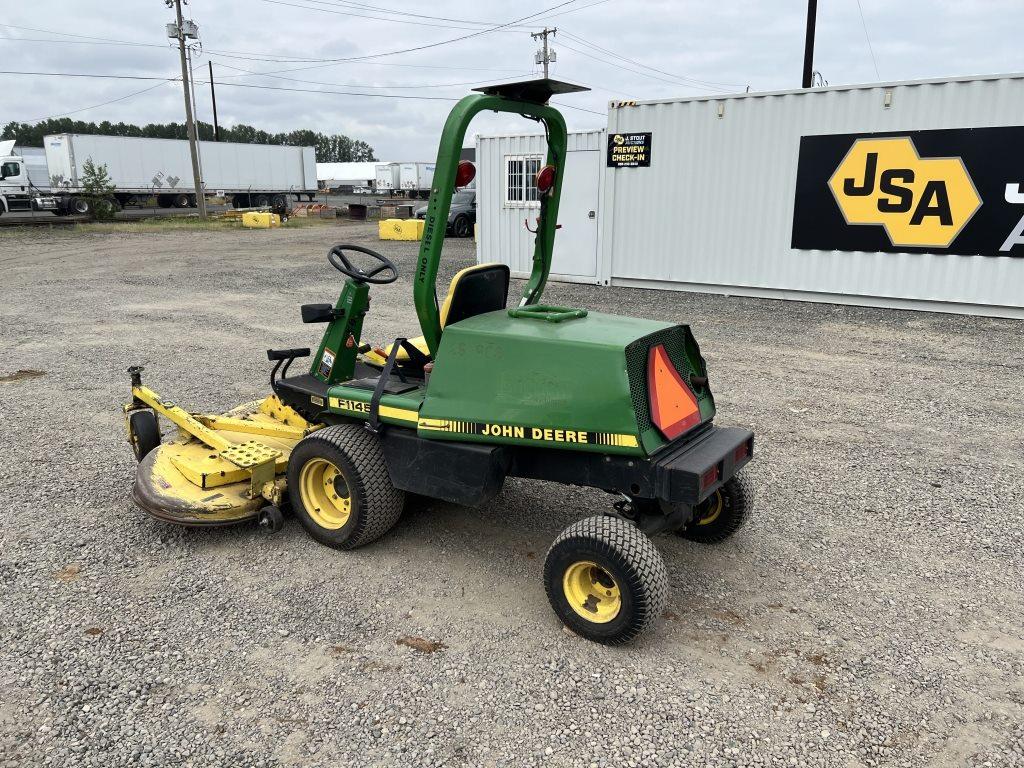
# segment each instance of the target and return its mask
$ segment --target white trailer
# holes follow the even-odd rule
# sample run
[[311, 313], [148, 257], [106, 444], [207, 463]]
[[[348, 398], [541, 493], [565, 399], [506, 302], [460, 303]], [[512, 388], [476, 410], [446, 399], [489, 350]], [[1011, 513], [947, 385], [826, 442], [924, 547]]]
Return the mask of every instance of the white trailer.
[[[71, 134], [45, 136], [44, 146], [52, 193], [58, 198], [61, 212], [83, 212], [83, 185], [84, 165], [90, 158], [96, 165], [105, 165], [115, 190], [113, 195], [122, 206], [138, 202], [140, 198], [154, 196], [162, 207], [187, 207], [195, 205], [197, 191], [194, 186], [188, 141], [178, 140]], [[222, 194], [230, 198], [234, 207], [275, 205], [285, 207], [289, 195], [312, 200], [317, 191], [315, 152], [312, 147], [283, 146], [216, 142], [199, 142], [201, 173], [206, 194]]]
[[410, 198], [414, 199], [421, 196], [425, 198], [429, 197], [434, 176], [435, 164], [423, 162], [400, 163], [399, 171], [400, 189]]
[[393, 196], [400, 188], [400, 163], [384, 163], [376, 165], [375, 186], [375, 191], [379, 194], [387, 193]]
[[373, 190], [376, 185], [376, 167], [387, 162], [382, 161], [359, 162], [316, 163], [317, 177], [320, 188], [332, 192], [350, 192], [362, 190]]

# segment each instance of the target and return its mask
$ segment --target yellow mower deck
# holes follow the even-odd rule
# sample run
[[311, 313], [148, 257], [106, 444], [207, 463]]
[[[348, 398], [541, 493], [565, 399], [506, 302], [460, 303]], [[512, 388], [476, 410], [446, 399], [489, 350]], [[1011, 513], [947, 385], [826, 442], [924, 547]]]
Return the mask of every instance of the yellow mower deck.
[[256, 518], [266, 504], [279, 505], [285, 485], [284, 475], [290, 453], [300, 439], [320, 427], [309, 423], [275, 396], [241, 405], [221, 415], [191, 414], [143, 386], [133, 387], [133, 404], [126, 407], [126, 413], [143, 408], [151, 408], [177, 425], [180, 431], [178, 436], [152, 450], [139, 464], [132, 495], [137, 504], [157, 519], [178, 524], [198, 526], [232, 524]]

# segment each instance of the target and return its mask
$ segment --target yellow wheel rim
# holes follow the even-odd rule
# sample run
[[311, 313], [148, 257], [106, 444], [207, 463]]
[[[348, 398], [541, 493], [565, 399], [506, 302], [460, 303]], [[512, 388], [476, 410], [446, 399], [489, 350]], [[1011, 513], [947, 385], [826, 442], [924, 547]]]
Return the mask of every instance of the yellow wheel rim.
[[331, 462], [322, 458], [312, 458], [303, 465], [299, 477], [299, 490], [301, 501], [305, 510], [316, 524], [322, 528], [334, 530], [341, 528], [349, 521], [352, 509], [351, 493], [345, 475]]
[[716, 491], [715, 495], [709, 500], [710, 504], [708, 510], [705, 515], [698, 519], [697, 525], [707, 525], [714, 522], [718, 518], [722, 512], [724, 507], [724, 500], [721, 491]]
[[563, 591], [569, 606], [580, 616], [593, 623], [608, 623], [617, 617], [621, 609], [621, 596], [619, 586], [608, 572], [592, 561], [579, 561], [569, 566], [563, 576]]

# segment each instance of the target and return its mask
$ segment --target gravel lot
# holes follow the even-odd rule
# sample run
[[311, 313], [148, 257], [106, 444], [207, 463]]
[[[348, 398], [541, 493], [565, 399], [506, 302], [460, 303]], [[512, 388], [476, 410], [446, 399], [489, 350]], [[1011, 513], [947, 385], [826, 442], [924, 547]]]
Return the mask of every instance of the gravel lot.
[[[267, 393], [266, 348], [311, 344], [319, 329], [301, 325], [298, 304], [335, 299], [341, 279], [324, 258], [334, 240], [376, 243], [368, 224], [293, 230], [114, 234], [8, 230], [1, 232], [0, 431], [6, 469], [0, 523], [0, 766], [841, 766], [1024, 766], [1024, 492], [1021, 487], [1024, 355], [1020, 322], [678, 293], [552, 285], [546, 297], [555, 303], [690, 322], [708, 360], [722, 423], [752, 427], [760, 454], [749, 468], [759, 493], [753, 522], [730, 542], [708, 549], [673, 536], [658, 537], [673, 587], [664, 622], [630, 647], [608, 650], [565, 633], [547, 604], [540, 578], [547, 545], [570, 522], [608, 507], [603, 493], [513, 480], [488, 508], [471, 510], [440, 503], [411, 511], [381, 542], [349, 554], [316, 545], [292, 519], [276, 537], [249, 527], [194, 531], [152, 522], [128, 500], [134, 469], [118, 406], [128, 397], [128, 364], [147, 364], [146, 383], [189, 408], [224, 408]], [[410, 279], [414, 245], [381, 243], [406, 271], [396, 284], [375, 289], [367, 336], [383, 340], [414, 330]], [[472, 260], [472, 243], [450, 241], [445, 276]]]

